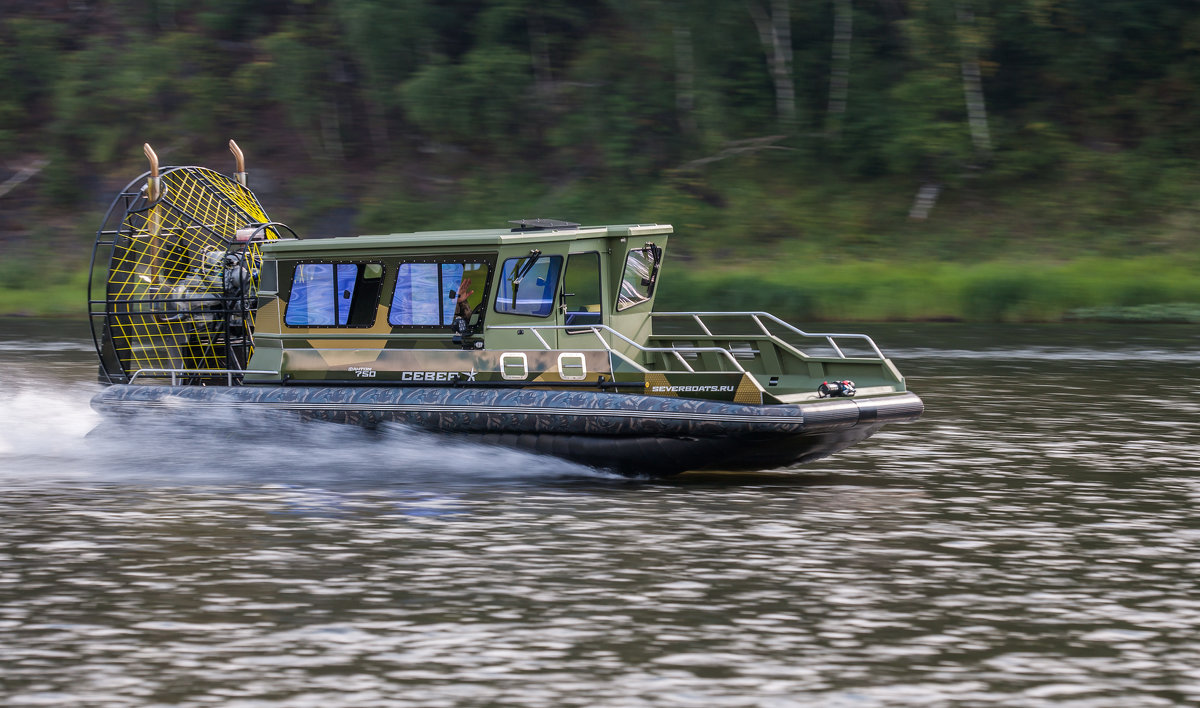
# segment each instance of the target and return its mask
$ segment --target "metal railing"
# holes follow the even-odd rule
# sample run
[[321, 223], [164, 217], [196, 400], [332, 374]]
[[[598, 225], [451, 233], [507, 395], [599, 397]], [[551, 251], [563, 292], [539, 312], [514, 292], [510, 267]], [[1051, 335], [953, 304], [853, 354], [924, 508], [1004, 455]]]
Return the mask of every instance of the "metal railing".
[[881, 360], [885, 358], [878, 346], [868, 335], [849, 333], [808, 333], [767, 312], [652, 312], [651, 318], [689, 318], [697, 324], [705, 336], [735, 338], [740, 335], [715, 335], [701, 318], [724, 318], [739, 317], [751, 319], [763, 334], [777, 344], [790, 345], [768, 329], [762, 320], [766, 319], [802, 337], [824, 339], [827, 343], [840, 358], [849, 358], [837, 344], [836, 339], [855, 339], [864, 341]]
[[236, 375], [239, 379], [246, 374], [260, 374], [278, 376], [280, 372], [267, 370], [215, 369], [178, 369], [156, 368], [144, 368], [136, 370], [130, 377], [128, 383], [133, 384], [138, 377], [145, 374], [147, 378], [153, 378], [159, 374], [170, 374], [171, 385], [176, 385], [179, 377], [212, 376], [226, 376], [227, 385], [232, 386]]
[[691, 353], [712, 353], [720, 355], [729, 361], [738, 372], [747, 373], [744, 367], [738, 362], [734, 352], [722, 347], [647, 347], [636, 342], [607, 325], [500, 325], [487, 327], [488, 330], [530, 330], [541, 344], [544, 350], [550, 351], [554, 350], [542, 336], [539, 330], [568, 330], [575, 333], [591, 332], [600, 343], [604, 350], [611, 352], [612, 348], [601, 333], [608, 333], [643, 353], [654, 353], [673, 354], [688, 372], [696, 373], [695, 369], [687, 362], [683, 355]]

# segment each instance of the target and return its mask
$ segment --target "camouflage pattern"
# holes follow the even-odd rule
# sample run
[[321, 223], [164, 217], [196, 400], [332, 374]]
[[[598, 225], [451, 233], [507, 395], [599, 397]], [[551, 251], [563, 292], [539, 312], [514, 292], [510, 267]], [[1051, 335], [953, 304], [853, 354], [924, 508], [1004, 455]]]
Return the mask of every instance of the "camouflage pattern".
[[[816, 398], [819, 385], [831, 377], [854, 380], [868, 395], [887, 395], [905, 391], [903, 378], [885, 358], [811, 357], [788, 343], [761, 331], [731, 335], [700, 331], [678, 335], [656, 334], [652, 288], [645, 302], [626, 296], [624, 308], [616, 302], [615, 281], [630, 252], [646, 253], [653, 242], [658, 259], [665, 252], [670, 225], [597, 227], [515, 234], [507, 230], [405, 234], [310, 241], [276, 241], [264, 245], [265, 268], [278, 274], [263, 280], [255, 334], [256, 355], [248, 368], [278, 372], [278, 376], [248, 375], [246, 381], [350, 381], [382, 385], [423, 381], [429, 385], [463, 386], [513, 380], [540, 387], [577, 388], [579, 380], [599, 385], [615, 381], [639, 385], [643, 394], [754, 404], [792, 402], [787, 399]], [[569, 329], [560, 310], [543, 319], [502, 313], [494, 308], [496, 293], [505, 291], [494, 283], [477, 284], [485, 297], [471, 303], [481, 314], [473, 340], [481, 348], [465, 350], [453, 342], [451, 329], [398, 327], [389, 324], [389, 303], [400, 263], [431, 260], [436, 255], [498, 264], [527, 254], [535, 244], [543, 255], [604, 252], [602, 324], [611, 329], [597, 334], [585, 327]], [[316, 262], [366, 262], [378, 262], [391, 277], [380, 293], [373, 322], [367, 327], [298, 327], [285, 324], [291, 275], [297, 264]], [[585, 377], [577, 379], [558, 370], [561, 354], [584, 360]], [[524, 358], [524, 375], [514, 377], [503, 364]], [[680, 356], [674, 352], [680, 345], [705, 350]], [[489, 270], [494, 280], [500, 268]], [[633, 260], [644, 266], [645, 256]]]

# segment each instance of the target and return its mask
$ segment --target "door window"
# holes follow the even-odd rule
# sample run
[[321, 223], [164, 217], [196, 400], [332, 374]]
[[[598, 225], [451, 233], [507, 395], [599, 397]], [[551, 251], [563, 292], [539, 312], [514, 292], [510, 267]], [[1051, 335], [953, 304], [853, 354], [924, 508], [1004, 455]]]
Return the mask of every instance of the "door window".
[[494, 304], [496, 312], [545, 317], [553, 312], [555, 305], [555, 294], [563, 258], [559, 256], [544, 256], [535, 251], [528, 256], [506, 260], [503, 266]]
[[602, 302], [600, 268], [600, 258], [597, 252], [570, 254], [564, 275], [563, 298], [566, 325], [583, 325], [600, 324], [602, 320]]

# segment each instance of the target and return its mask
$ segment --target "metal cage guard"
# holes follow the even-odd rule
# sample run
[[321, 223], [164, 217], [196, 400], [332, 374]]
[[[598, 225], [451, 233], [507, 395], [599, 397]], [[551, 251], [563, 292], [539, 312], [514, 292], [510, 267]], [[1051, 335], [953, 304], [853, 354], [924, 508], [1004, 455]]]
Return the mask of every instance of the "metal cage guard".
[[[290, 227], [270, 220], [245, 182], [244, 160], [234, 142], [229, 145], [237, 160], [237, 174], [232, 178], [202, 167], [187, 166], [159, 168], [157, 156], [147, 144], [144, 148], [152, 168], [128, 184], [114, 199], [96, 233], [88, 282], [88, 314], [103, 383], [126, 383], [152, 371], [191, 371], [196, 378], [244, 369], [252, 353], [262, 241], [277, 239], [285, 230], [295, 237]], [[101, 281], [96, 269], [103, 263], [108, 269]]]

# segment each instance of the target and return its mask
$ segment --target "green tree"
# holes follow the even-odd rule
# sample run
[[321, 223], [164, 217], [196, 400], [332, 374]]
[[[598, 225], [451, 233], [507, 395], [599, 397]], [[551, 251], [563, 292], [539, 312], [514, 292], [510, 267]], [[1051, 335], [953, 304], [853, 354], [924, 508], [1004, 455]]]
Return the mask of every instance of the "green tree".
[[389, 124], [402, 115], [404, 82], [434, 53], [434, 42], [427, 31], [430, 24], [431, 8], [425, 0], [335, 0], [333, 7], [342, 32], [347, 53], [357, 70], [356, 83], [367, 110], [371, 141], [378, 149], [386, 149], [390, 139]]
[[61, 47], [63, 40], [63, 31], [57, 23], [41, 19], [13, 16], [0, 21], [0, 154], [30, 146], [21, 144], [18, 137], [21, 133], [36, 129], [49, 110], [48, 106], [61, 71]]
[[338, 160], [346, 158], [343, 125], [348, 117], [346, 103], [341, 100], [349, 81], [344, 60], [325, 32], [321, 31], [322, 22], [293, 18], [286, 21], [280, 30], [259, 40], [258, 44], [267, 58], [264, 70], [266, 95], [284, 111], [287, 121], [311, 158], [318, 160]]

